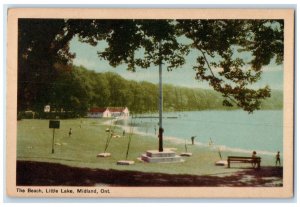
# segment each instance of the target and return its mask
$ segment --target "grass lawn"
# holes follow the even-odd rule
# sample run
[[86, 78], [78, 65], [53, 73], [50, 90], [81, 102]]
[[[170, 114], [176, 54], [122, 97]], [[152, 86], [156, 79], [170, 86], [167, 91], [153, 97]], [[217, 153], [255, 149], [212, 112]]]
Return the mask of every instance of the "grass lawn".
[[[209, 175], [217, 175], [222, 176], [242, 169], [239, 167], [250, 167], [249, 164], [234, 165], [229, 169], [226, 167], [213, 165], [215, 161], [220, 160], [217, 151], [211, 148], [195, 145], [188, 145], [189, 151], [193, 153], [193, 157], [185, 157], [185, 162], [179, 163], [160, 163], [156, 164], [144, 163], [137, 160], [140, 155], [148, 150], [158, 149], [158, 139], [149, 136], [133, 135], [129, 152], [128, 160], [134, 160], [136, 164], [128, 166], [121, 166], [116, 164], [117, 160], [125, 160], [128, 141], [128, 134], [122, 138], [122, 128], [115, 127], [115, 132], [121, 136], [120, 138], [112, 138], [107, 151], [111, 153], [111, 157], [103, 158], [96, 157], [98, 153], [104, 152], [105, 145], [108, 135], [105, 129], [109, 127], [103, 123], [110, 120], [107, 119], [75, 119], [61, 120], [60, 125], [60, 129], [55, 129], [55, 153], [51, 154], [52, 146], [52, 137], [53, 129], [49, 129], [49, 120], [24, 120], [18, 121], [17, 144], [17, 159], [22, 160], [41, 161], [45, 162], [58, 163], [74, 167], [92, 168], [99, 169], [110, 169], [136, 171], [165, 173], [172, 174]], [[179, 154], [184, 151], [184, 145], [175, 143], [170, 141], [164, 141], [164, 148], [177, 148], [176, 152]], [[270, 156], [262, 156], [262, 166], [274, 166], [274, 158]], [[251, 156], [248, 155], [230, 152], [223, 152], [223, 158], [226, 159], [228, 155], [238, 155]], [[72, 128], [72, 135], [70, 138], [68, 134], [70, 128]]]

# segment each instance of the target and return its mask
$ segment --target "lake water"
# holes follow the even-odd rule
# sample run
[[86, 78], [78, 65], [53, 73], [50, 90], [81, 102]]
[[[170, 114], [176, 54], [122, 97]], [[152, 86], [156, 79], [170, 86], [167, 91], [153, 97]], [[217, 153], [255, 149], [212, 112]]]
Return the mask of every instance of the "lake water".
[[[191, 136], [196, 136], [195, 142], [199, 145], [208, 145], [211, 140], [214, 146], [217, 146], [224, 150], [229, 150], [249, 152], [254, 150], [264, 154], [273, 154], [279, 150], [283, 151], [283, 110], [269, 111], [256, 111], [252, 114], [243, 111], [235, 110], [233, 111], [202, 111], [180, 112], [164, 113], [163, 125], [164, 131], [164, 138], [169, 139], [180, 140], [184, 142], [185, 138], [187, 143], [191, 143]], [[132, 123], [135, 127], [135, 131], [157, 137], [158, 129], [158, 118], [135, 118], [131, 120], [122, 121], [123, 126]], [[179, 117], [177, 118], [166, 118], [168, 117]], [[159, 116], [153, 114], [150, 116]]]

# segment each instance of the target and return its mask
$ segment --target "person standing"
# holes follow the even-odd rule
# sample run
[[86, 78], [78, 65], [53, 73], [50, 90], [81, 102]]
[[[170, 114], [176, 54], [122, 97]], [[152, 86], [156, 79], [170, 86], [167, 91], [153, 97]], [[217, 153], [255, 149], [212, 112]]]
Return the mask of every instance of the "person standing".
[[280, 167], [281, 166], [280, 153], [280, 151], [278, 151], [276, 155], [276, 161], [275, 165], [276, 167], [278, 163]]
[[71, 137], [72, 133], [72, 128], [70, 128], [69, 133], [69, 137]]
[[191, 139], [192, 145], [194, 145], [194, 141], [196, 136], [192, 136]]

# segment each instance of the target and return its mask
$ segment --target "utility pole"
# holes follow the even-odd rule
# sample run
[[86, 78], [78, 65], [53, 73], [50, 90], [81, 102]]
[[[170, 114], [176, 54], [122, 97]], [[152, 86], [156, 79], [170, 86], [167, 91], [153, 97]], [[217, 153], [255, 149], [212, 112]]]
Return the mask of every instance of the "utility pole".
[[162, 120], [163, 102], [163, 94], [162, 77], [162, 63], [161, 46], [161, 41], [159, 44], [159, 59], [160, 57], [159, 62], [159, 152], [163, 152], [163, 130], [164, 132], [162, 125]]

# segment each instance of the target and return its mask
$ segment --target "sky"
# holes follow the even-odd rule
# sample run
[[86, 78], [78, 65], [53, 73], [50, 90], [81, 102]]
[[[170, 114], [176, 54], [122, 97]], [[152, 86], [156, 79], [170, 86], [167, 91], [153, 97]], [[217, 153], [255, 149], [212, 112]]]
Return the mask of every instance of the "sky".
[[[73, 64], [79, 66], [83, 66], [89, 70], [93, 70], [97, 72], [114, 72], [120, 75], [124, 78], [129, 80], [142, 81], [147, 81], [153, 83], [158, 83], [158, 66], [145, 69], [138, 68], [135, 73], [127, 70], [126, 71], [127, 66], [125, 64], [118, 66], [115, 68], [109, 65], [108, 61], [100, 59], [97, 54], [98, 51], [103, 51], [107, 44], [103, 41], [96, 46], [92, 46], [86, 43], [79, 42], [78, 37], [74, 37], [70, 43], [70, 51], [76, 54]], [[195, 79], [195, 72], [193, 68], [197, 54], [195, 52], [191, 52], [187, 58], [185, 64], [181, 67], [169, 72], [167, 70], [167, 66], [163, 66], [163, 83], [171, 84], [179, 86], [194, 88], [202, 88], [209, 89], [210, 87], [207, 82], [201, 81]], [[283, 86], [283, 65], [276, 65], [274, 61], [271, 61], [271, 63], [263, 68], [263, 73], [260, 81], [253, 85], [254, 88], [263, 87], [266, 85], [269, 85], [271, 89], [282, 90]], [[246, 59], [252, 58], [248, 54], [244, 54], [242, 58]]]

